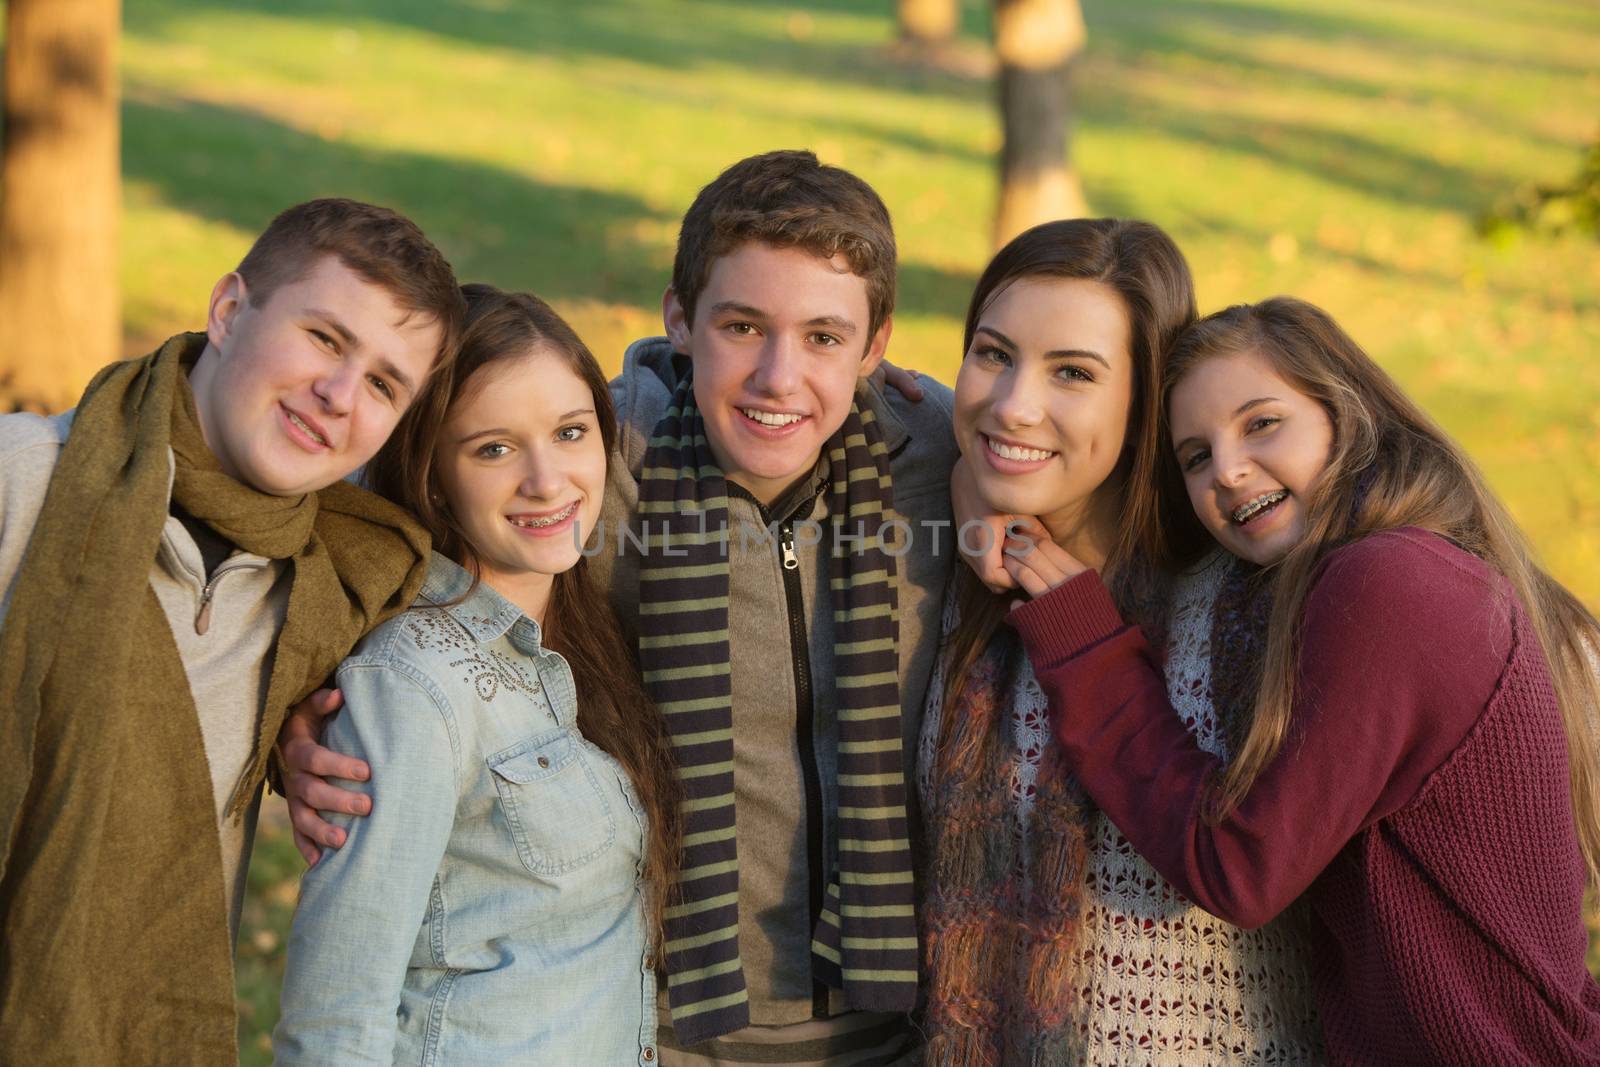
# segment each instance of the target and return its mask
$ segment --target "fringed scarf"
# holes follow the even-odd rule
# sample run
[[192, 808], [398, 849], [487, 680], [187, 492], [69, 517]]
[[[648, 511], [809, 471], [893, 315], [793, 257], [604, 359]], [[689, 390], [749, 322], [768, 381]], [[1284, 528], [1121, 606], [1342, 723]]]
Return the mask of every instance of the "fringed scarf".
[[961, 692], [930, 713], [941, 717], [927, 799], [930, 858], [923, 921], [927, 978], [926, 1063], [933, 1067], [1037, 1067], [1078, 1062], [1082, 1054], [1076, 1025], [1075, 958], [1084, 899], [1089, 803], [1061, 759], [1051, 731], [1045, 731], [1032, 813], [1019, 841], [1012, 828], [1017, 815], [1012, 783], [1025, 756], [1018, 748], [1010, 711], [1017, 692], [1032, 671], [1015, 632], [1002, 626], [969, 671]]
[[[684, 783], [684, 851], [675, 898], [664, 913], [670, 1004], [677, 1039], [686, 1045], [707, 1040], [749, 1025], [748, 997], [738, 942], [738, 871], [732, 732], [726, 482], [708, 445], [689, 377], [683, 378], [653, 435], [642, 468], [639, 511], [649, 533], [640, 573], [640, 657], [647, 688], [665, 717]], [[829, 876], [825, 905], [813, 939], [813, 974], [844, 993], [853, 1008], [907, 1012], [915, 1005], [917, 949], [897, 673], [896, 563], [876, 534], [893, 509], [888, 454], [872, 412], [855, 407], [828, 445], [831, 513], [848, 534], [870, 533], [863, 543], [834, 538], [831, 578], [839, 732], [838, 866]]]
[[297, 498], [268, 496], [225, 475], [205, 444], [184, 371], [203, 351], [205, 334], [176, 336], [151, 357], [111, 365], [97, 375], [83, 396], [37, 518], [0, 637], [0, 923], [0, 1063], [35, 1063], [65, 1055], [93, 1063], [221, 1064], [235, 1061], [235, 1013], [231, 946], [211, 781], [201, 728], [177, 645], [149, 578], [168, 513], [169, 453], [174, 461], [171, 500], [245, 552], [294, 561], [287, 616], [275, 647], [255, 751], [228, 808], [236, 819], [260, 788], [267, 757], [287, 709], [322, 683], [365, 630], [408, 606], [420, 586], [429, 556], [426, 534], [398, 507], [344, 483]]

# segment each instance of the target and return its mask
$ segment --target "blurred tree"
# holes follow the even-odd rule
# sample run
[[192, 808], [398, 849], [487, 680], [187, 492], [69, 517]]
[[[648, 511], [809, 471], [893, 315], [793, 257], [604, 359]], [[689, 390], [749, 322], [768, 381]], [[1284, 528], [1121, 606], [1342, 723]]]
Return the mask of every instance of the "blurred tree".
[[58, 411], [74, 403], [93, 372], [119, 355], [117, 232], [120, 204], [117, 56], [121, 0], [7, 0], [2, 145], [0, 149], [0, 410]]
[[959, 0], [897, 0], [897, 18], [901, 43], [912, 50], [931, 51], [949, 42], [954, 36], [959, 20]]
[[1572, 230], [1600, 238], [1600, 135], [1590, 146], [1576, 176], [1569, 182], [1559, 185], [1536, 183], [1524, 185], [1500, 203], [1481, 220], [1481, 231], [1493, 240], [1509, 240], [1519, 230], [1558, 234]]
[[1072, 117], [1071, 71], [1086, 42], [1086, 30], [1078, 0], [995, 0], [994, 33], [999, 69], [999, 101], [1004, 131], [1000, 171], [1001, 187], [994, 232], [997, 247], [1025, 229], [1047, 220], [1085, 215], [1088, 207], [1069, 154]]

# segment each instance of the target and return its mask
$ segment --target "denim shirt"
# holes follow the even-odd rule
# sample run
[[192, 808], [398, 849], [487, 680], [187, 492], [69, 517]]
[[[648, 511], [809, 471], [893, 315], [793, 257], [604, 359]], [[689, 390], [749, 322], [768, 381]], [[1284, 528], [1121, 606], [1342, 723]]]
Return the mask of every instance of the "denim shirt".
[[371, 783], [339, 783], [372, 796], [372, 813], [365, 818], [323, 813], [349, 836], [305, 874], [290, 939], [275, 1052], [279, 1064], [502, 1064], [655, 1065], [655, 976], [647, 951], [641, 871], [645, 819], [624, 768], [578, 733], [574, 681], [564, 658], [541, 647], [539, 625], [485, 584], [459, 604], [437, 608], [463, 594], [471, 582], [464, 569], [436, 554], [415, 606], [368, 635], [337, 671], [345, 707], [328, 728], [327, 745], [371, 762]]

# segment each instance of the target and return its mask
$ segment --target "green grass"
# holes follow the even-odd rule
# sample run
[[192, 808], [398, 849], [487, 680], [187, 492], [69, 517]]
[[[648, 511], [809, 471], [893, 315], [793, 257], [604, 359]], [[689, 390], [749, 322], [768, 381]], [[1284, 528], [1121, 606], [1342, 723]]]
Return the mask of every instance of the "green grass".
[[[206, 293], [276, 209], [312, 195], [341, 194], [384, 201], [416, 216], [468, 278], [533, 289], [556, 302], [611, 367], [632, 337], [655, 331], [679, 216], [697, 189], [735, 158], [772, 147], [809, 146], [872, 181], [894, 212], [904, 261], [892, 359], [951, 380], [959, 357], [960, 314], [987, 252], [998, 126], [981, 58], [985, 4], [968, 3], [963, 60], [929, 71], [894, 58], [889, 0], [766, 3], [738, 0], [584, 3], [518, 0], [132, 0], [126, 4], [123, 275], [129, 352], [202, 320]], [[1325, 305], [1472, 453], [1529, 531], [1551, 569], [1592, 605], [1600, 601], [1600, 245], [1579, 238], [1486, 244], [1475, 235], [1475, 217], [1520, 182], [1564, 179], [1575, 170], [1600, 114], [1600, 9], [1580, 0], [1147, 0], [1085, 0], [1091, 46], [1078, 74], [1080, 113], [1074, 151], [1096, 210], [1151, 219], [1172, 231], [1194, 264], [1204, 310], [1287, 291]], [[272, 1017], [296, 858], [270, 826], [258, 851], [240, 967], [247, 1058]]]
[[[574, 4], [528, 0], [132, 0], [126, 10], [124, 279], [129, 352], [200, 320], [205, 293], [276, 209], [301, 198], [333, 192], [390, 202], [418, 218], [468, 278], [530, 288], [555, 301], [613, 367], [628, 339], [654, 330], [679, 216], [698, 187], [734, 158], [773, 146], [807, 145], [862, 174], [883, 193], [897, 220], [904, 267], [892, 358], [950, 379], [959, 357], [959, 315], [987, 252], [998, 127], [981, 61], [986, 5], [967, 4], [965, 60], [934, 71], [894, 58], [888, 0], [783, 4], [700, 0]], [[1600, 116], [1600, 12], [1579, 0], [1505, 6], [1485, 0], [1156, 0], [1135, 5], [1090, 0], [1075, 152], [1096, 211], [1145, 217], [1169, 228], [1192, 258], [1204, 308], [1291, 291], [1329, 308], [1468, 448], [1532, 534], [1550, 568], [1591, 604], [1600, 603], [1600, 368], [1600, 266], [1595, 243], [1578, 238], [1487, 244], [1475, 236], [1475, 217], [1518, 183], [1570, 175]]]

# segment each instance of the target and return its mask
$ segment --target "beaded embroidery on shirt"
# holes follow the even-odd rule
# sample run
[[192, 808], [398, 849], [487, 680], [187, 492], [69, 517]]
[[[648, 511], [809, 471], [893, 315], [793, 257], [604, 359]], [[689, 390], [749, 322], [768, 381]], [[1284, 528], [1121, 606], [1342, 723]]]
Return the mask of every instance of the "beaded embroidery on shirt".
[[460, 653], [448, 663], [450, 669], [463, 671], [463, 680], [472, 685], [482, 701], [490, 702], [504, 689], [533, 696], [541, 692], [540, 683], [523, 662], [483, 646], [446, 612], [439, 610], [409, 611], [406, 616], [406, 627], [421, 650], [447, 654]]

